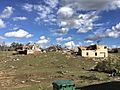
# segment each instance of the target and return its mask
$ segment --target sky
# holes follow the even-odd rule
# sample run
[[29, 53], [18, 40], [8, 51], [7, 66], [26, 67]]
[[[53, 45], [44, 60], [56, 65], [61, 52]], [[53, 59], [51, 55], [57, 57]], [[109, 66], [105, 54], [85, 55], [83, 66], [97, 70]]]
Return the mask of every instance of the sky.
[[0, 43], [4, 42], [8, 45], [9, 45], [13, 42], [24, 43], [24, 44], [29, 42], [32, 43], [36, 43], [40, 45], [40, 47], [46, 48], [47, 47], [51, 45], [56, 45], [56, 44], [64, 46], [70, 48], [78, 46], [89, 45], [96, 44], [98, 41], [100, 44], [104, 44], [110, 47], [120, 47], [120, 0], [0, 0]]

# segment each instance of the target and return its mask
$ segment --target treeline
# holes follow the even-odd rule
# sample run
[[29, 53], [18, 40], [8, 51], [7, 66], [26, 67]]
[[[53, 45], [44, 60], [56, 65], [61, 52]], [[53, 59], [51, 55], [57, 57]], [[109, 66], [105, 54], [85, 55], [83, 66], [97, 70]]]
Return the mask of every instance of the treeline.
[[4, 44], [0, 45], [0, 51], [15, 51], [17, 47], [24, 46], [22, 45], [24, 44], [20, 43], [13, 42], [13, 44], [12, 42], [10, 46], [8, 46]]

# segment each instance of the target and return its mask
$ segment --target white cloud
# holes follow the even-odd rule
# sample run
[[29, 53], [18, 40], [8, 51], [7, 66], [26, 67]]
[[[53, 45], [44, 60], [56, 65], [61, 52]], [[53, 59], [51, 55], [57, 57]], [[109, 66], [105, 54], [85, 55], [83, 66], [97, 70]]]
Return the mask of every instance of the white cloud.
[[32, 34], [28, 34], [27, 36], [26, 34], [26, 38], [30, 38], [34, 36]]
[[115, 0], [111, 1], [109, 0], [109, 4], [105, 6], [107, 7], [104, 9], [109, 10], [111, 10], [109, 9], [114, 10], [120, 8], [120, 0]]
[[[34, 19], [36, 22], [40, 24], [41, 20], [44, 22], [51, 24], [55, 22], [56, 22], [55, 8], [51, 8], [50, 5], [47, 5], [43, 4], [45, 5], [41, 4], [34, 4], [33, 7], [33, 9], [38, 16]], [[43, 1], [48, 4], [49, 3], [51, 3], [55, 0], [50, 1], [48, 0]], [[54, 11], [54, 15], [53, 13]]]
[[108, 37], [117, 38], [120, 36], [120, 32], [115, 31], [111, 31], [107, 30], [106, 33]]
[[120, 37], [120, 23], [116, 24], [114, 27], [113, 25], [111, 29], [109, 29], [103, 30], [105, 29], [101, 30], [96, 30], [98, 31], [94, 32], [94, 35], [92, 35], [86, 38], [85, 40], [92, 40], [93, 41], [98, 40], [102, 40], [100, 39], [108, 37], [111, 38], [116, 38]]
[[50, 39], [45, 37], [46, 36], [41, 36], [40, 38], [36, 43], [40, 45], [40, 47], [45, 48], [43, 47], [47, 46], [48, 42], [49, 44]]
[[6, 25], [2, 19], [0, 19], [0, 28], [5, 28], [6, 26]]
[[[60, 27], [69, 28], [69, 29], [73, 28], [79, 30], [76, 32], [81, 33], [85, 33], [91, 30], [93, 30], [94, 27], [97, 27], [98, 23], [96, 22], [95, 22], [99, 17], [97, 16], [101, 11], [106, 10], [114, 10], [118, 8], [120, 8], [120, 0], [93, 0], [92, 1], [88, 0], [62, 0], [60, 1], [62, 6], [58, 11], [58, 15], [59, 17], [58, 22], [59, 20], [59, 25]], [[77, 11], [81, 11], [81, 10], [85, 11], [89, 11], [90, 13], [81, 14]]]
[[112, 45], [108, 48], [120, 48], [120, 45]]
[[75, 47], [75, 43], [72, 41], [70, 41], [66, 43], [63, 45], [69, 49], [71, 49]]
[[77, 32], [80, 33], [85, 33], [91, 30], [93, 30], [94, 27], [97, 27], [95, 21], [98, 20], [99, 16], [97, 16], [97, 15], [91, 18], [90, 17], [96, 12], [92, 12], [84, 14], [79, 14], [75, 19], [74, 17], [69, 19], [65, 18], [66, 19], [61, 19], [60, 23], [59, 24], [60, 27], [65, 28], [72, 29], [70, 28], [74, 29], [77, 29]]
[[91, 40], [88, 40], [83, 42], [87, 43], [93, 43], [93, 41]]
[[36, 5], [36, 7], [41, 7], [41, 9], [35, 9], [40, 12], [36, 13], [39, 15], [41, 19], [44, 18], [46, 18], [48, 14], [52, 13], [51, 12], [51, 8], [41, 5]]
[[14, 16], [13, 21], [25, 20], [27, 20], [27, 17], [15, 17]]
[[5, 45], [9, 46], [7, 47], [11, 46], [12, 43], [11, 42], [6, 42]]
[[88, 41], [88, 40], [92, 41], [101, 40], [102, 38], [106, 38], [104, 37], [106, 36], [100, 33], [98, 34], [88, 36], [85, 40]]
[[33, 11], [33, 5], [28, 3], [24, 4], [22, 8], [27, 11], [29, 12]]
[[112, 28], [111, 29], [107, 29], [105, 32], [106, 36], [114, 38], [116, 38], [120, 37], [120, 23], [116, 24], [118, 25], [112, 26]]
[[45, 39], [46, 37], [45, 36], [41, 36], [40, 39], [41, 40]]
[[74, 21], [75, 25], [74, 27], [77, 29], [78, 27], [78, 32], [80, 33], [84, 33], [88, 32], [88, 31], [93, 29], [95, 27], [95, 23], [94, 22], [100, 17], [96, 16], [92, 17], [93, 18], [88, 19], [94, 12], [86, 14], [81, 14], [77, 17], [79, 17], [79, 19]]
[[4, 36], [9, 37], [22, 38], [29, 38], [33, 36], [34, 35], [30, 34], [26, 31], [22, 29], [17, 30], [19, 31], [8, 32], [4, 34]]
[[53, 14], [54, 10], [48, 6], [44, 5], [40, 5], [42, 4], [38, 5], [34, 5], [34, 9], [37, 13], [38, 16], [35, 18], [35, 20], [38, 24], [39, 22], [40, 24], [41, 20], [47, 23], [51, 24], [55, 22], [56, 22], [56, 16], [57, 15]]
[[62, 38], [64, 37], [58, 37], [60, 38], [56, 38], [56, 40], [57, 42], [68, 41], [72, 40], [72, 37]]
[[61, 21], [59, 25], [60, 27], [64, 27], [67, 26], [67, 22], [65, 21]]
[[68, 28], [61, 28], [60, 33], [65, 34], [67, 34], [69, 30]]
[[13, 13], [13, 9], [14, 11], [13, 7], [9, 6], [7, 6], [3, 11], [1, 15], [0, 14], [0, 18], [9, 18]]
[[1, 36], [0, 35], [0, 40], [7, 39], [5, 37]]
[[19, 26], [15, 25], [14, 26], [11, 30], [18, 30], [19, 28]]
[[51, 7], [51, 8], [55, 8], [57, 5], [59, 1], [57, 0], [45, 0], [43, 1]]
[[93, 1], [87, 0], [61, 0], [61, 4], [62, 2], [63, 6], [67, 6], [65, 5], [70, 6], [75, 9], [80, 10], [109, 10], [107, 9], [111, 10], [115, 9], [120, 8], [120, 1], [118, 0], [91, 0]]
[[68, 37], [66, 38], [62, 39], [65, 41], [73, 40], [72, 39], [72, 37]]
[[55, 39], [57, 40], [55, 41], [60, 42], [64, 40], [62, 39], [64, 38], [60, 37]]
[[58, 7], [57, 7], [59, 3], [58, 4], [59, 0], [42, 0], [44, 1], [37, 3], [39, 4], [33, 4], [27, 3], [22, 6], [22, 10], [23, 9], [29, 12], [37, 14], [36, 15], [36, 17], [34, 19], [35, 23], [40, 24], [41, 24], [41, 20], [42, 21], [46, 23], [53, 24], [51, 25], [56, 24], [57, 14], [56, 16], [57, 12]]
[[69, 30], [69, 28], [62, 28], [57, 30], [53, 33], [59, 35], [67, 34]]
[[58, 10], [57, 14], [61, 17], [59, 18], [68, 18], [72, 17], [74, 12], [72, 8], [68, 7], [62, 7]]
[[41, 45], [48, 43], [48, 40], [46, 39], [41, 39], [43, 40], [39, 40], [37, 43]]
[[84, 28], [81, 28], [76, 32], [81, 33], [86, 33], [88, 31]]

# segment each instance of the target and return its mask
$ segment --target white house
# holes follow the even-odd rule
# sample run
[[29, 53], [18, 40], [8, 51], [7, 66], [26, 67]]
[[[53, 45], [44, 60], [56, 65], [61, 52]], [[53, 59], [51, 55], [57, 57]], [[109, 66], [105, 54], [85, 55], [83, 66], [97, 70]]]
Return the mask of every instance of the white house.
[[79, 46], [78, 48], [78, 52], [81, 56], [86, 57], [108, 57], [108, 50], [106, 46], [104, 45], [92, 45], [90, 46], [85, 46], [87, 47], [83, 46]]

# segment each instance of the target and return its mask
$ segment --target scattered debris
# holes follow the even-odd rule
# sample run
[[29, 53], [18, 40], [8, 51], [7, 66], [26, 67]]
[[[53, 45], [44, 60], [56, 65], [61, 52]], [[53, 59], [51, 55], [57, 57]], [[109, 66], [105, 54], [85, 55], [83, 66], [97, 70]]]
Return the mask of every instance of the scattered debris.
[[15, 66], [11, 65], [10, 68], [15, 69]]
[[22, 84], [26, 83], [24, 82], [26, 81], [21, 81]]
[[32, 82], [40, 83], [42, 81], [33, 80], [35, 79], [30, 79], [31, 83]]

